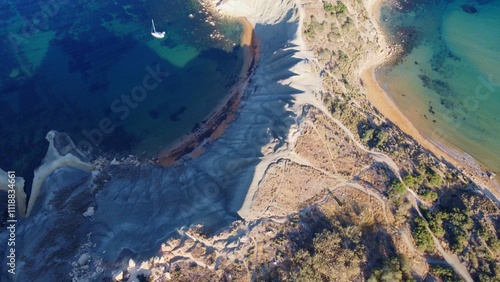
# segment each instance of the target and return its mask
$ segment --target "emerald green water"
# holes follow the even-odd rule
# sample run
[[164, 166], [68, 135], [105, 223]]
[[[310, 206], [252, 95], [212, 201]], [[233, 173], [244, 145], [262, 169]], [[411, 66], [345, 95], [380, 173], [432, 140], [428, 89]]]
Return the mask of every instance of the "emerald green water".
[[[1, 49], [0, 86], [0, 128], [4, 138], [0, 138], [0, 167], [6, 170], [15, 170], [27, 179], [42, 160], [48, 145], [44, 136], [51, 130], [66, 131], [81, 148], [95, 153], [118, 154], [134, 154], [144, 157], [149, 157], [191, 131], [209, 114], [228, 93], [228, 89], [235, 83], [243, 63], [243, 53], [239, 45], [242, 27], [238, 23], [211, 18], [196, 1], [98, 1], [45, 0], [2, 1], [0, 28]], [[157, 30], [167, 32], [164, 40], [151, 37], [151, 19], [155, 20]], [[216, 38], [214, 34], [223, 35]]]
[[[382, 21], [391, 35], [403, 32], [407, 37], [394, 36], [392, 40], [406, 40], [405, 44], [407, 52], [397, 65], [383, 68], [377, 75], [382, 85], [391, 95], [397, 105], [422, 133], [441, 145], [449, 146], [469, 154], [492, 171], [500, 172], [500, 50], [500, 1], [444, 1], [432, 2], [422, 1], [401, 10], [385, 7], [382, 13]], [[462, 7], [465, 3], [478, 9], [476, 13], [466, 13]]]

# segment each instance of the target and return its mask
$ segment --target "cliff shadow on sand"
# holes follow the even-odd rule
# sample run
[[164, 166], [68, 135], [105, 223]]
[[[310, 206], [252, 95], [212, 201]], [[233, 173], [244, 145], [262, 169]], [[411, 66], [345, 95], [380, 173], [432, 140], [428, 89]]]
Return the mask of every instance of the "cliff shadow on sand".
[[[170, 238], [177, 236], [177, 229], [201, 223], [207, 234], [216, 233], [242, 217], [237, 214], [243, 205], [259, 164], [263, 158], [287, 148], [289, 132], [297, 117], [291, 108], [294, 103], [294, 95], [302, 91], [280, 82], [296, 74], [289, 69], [302, 60], [294, 56], [298, 50], [291, 42], [298, 30], [298, 22], [294, 10], [289, 10], [283, 18], [272, 24], [255, 24], [255, 33], [260, 42], [260, 59], [245, 91], [240, 108], [235, 119], [223, 135], [207, 148], [206, 152], [197, 158], [189, 160], [181, 160], [177, 165], [165, 168], [147, 164], [140, 164], [123, 161], [100, 161], [92, 173], [86, 173], [74, 168], [58, 168], [45, 181], [31, 216], [19, 222], [17, 235], [18, 281], [54, 281], [69, 277], [69, 273], [94, 280], [113, 276], [111, 272], [124, 264], [131, 258], [137, 261], [148, 259], [159, 253], [161, 244]], [[71, 271], [80, 265], [87, 265], [86, 270]], [[8, 234], [3, 231], [0, 235], [0, 240], [4, 240]]]

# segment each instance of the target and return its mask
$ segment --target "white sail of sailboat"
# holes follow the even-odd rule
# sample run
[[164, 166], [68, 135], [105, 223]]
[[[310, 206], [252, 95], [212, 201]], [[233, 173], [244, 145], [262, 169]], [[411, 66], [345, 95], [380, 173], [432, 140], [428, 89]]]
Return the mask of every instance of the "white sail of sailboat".
[[165, 31], [161, 32], [156, 31], [153, 19], [152, 20], [152, 29], [151, 33], [153, 37], [161, 39], [162, 37], [163, 39], [165, 35]]

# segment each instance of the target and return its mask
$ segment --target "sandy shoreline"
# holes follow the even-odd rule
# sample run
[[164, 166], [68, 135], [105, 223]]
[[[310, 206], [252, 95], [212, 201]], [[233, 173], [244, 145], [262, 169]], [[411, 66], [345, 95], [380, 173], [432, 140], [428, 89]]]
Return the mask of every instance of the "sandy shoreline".
[[240, 45], [242, 46], [244, 54], [244, 62], [239, 77], [239, 81], [233, 86], [225, 99], [220, 102], [219, 106], [206, 117], [198, 130], [187, 135], [170, 146], [162, 150], [158, 155], [156, 164], [164, 166], [169, 166], [175, 164], [178, 160], [187, 155], [191, 158], [197, 157], [204, 152], [204, 146], [209, 142], [211, 142], [221, 136], [236, 116], [236, 111], [238, 110], [241, 99], [257, 60], [258, 48], [258, 42], [254, 35], [253, 25], [245, 18], [240, 17], [236, 19], [241, 23], [243, 28]]
[[[388, 93], [385, 92], [375, 77], [375, 73], [377, 69], [392, 58], [397, 51], [386, 42], [384, 32], [378, 22], [381, 6], [381, 0], [369, 0], [364, 3], [371, 19], [379, 35], [380, 52], [365, 63], [359, 70], [359, 74], [368, 99], [376, 109], [404, 132], [409, 135], [438, 158], [452, 164], [479, 185], [487, 188], [498, 200], [500, 196], [500, 187], [497, 181], [485, 177], [485, 169], [469, 156], [457, 152], [450, 147], [437, 144], [421, 133], [399, 109]], [[199, 157], [205, 150], [205, 145], [221, 136], [236, 116], [243, 93], [247, 86], [249, 78], [255, 66], [258, 54], [258, 42], [254, 35], [253, 25], [245, 18], [237, 18], [243, 26], [243, 31], [240, 44], [244, 47], [244, 63], [240, 75], [240, 80], [233, 87], [228, 95], [206, 119], [197, 131], [190, 134], [161, 151], [158, 156], [157, 164], [165, 166], [173, 165], [184, 156], [191, 158]]]
[[378, 68], [391, 59], [394, 51], [385, 39], [385, 34], [380, 26], [378, 21], [382, 2], [379, 0], [367, 0], [366, 7], [372, 21], [379, 35], [381, 52], [367, 62], [360, 68], [359, 73], [361, 79], [368, 99], [376, 109], [404, 132], [409, 135], [425, 148], [435, 155], [438, 159], [447, 161], [457, 168], [461, 170], [477, 184], [486, 188], [498, 199], [500, 199], [500, 194], [498, 180], [491, 180], [485, 176], [484, 167], [469, 157], [437, 144], [420, 132], [400, 110], [391, 98], [389, 94], [385, 92], [377, 80], [375, 74]]

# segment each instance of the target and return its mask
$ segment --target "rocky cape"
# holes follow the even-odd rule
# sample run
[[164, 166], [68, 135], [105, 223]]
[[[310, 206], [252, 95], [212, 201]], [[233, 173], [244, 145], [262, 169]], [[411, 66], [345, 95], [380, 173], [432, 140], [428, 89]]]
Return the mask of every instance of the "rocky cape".
[[[68, 276], [75, 265], [84, 264], [86, 270], [82, 277], [93, 280], [114, 276], [111, 272], [130, 259], [145, 260], [158, 253], [161, 243], [177, 233], [178, 228], [202, 223], [208, 233], [218, 231], [237, 219], [248, 217], [257, 178], [263, 173], [264, 164], [272, 161], [275, 154], [287, 149], [291, 133], [299, 117], [301, 96], [308, 95], [320, 84], [319, 76], [309, 73], [301, 73], [306, 56], [300, 36], [300, 17], [298, 1], [254, 1], [248, 6], [242, 5], [243, 1], [228, 1], [219, 7], [227, 14], [247, 17], [254, 27], [254, 31], [261, 44], [258, 64], [246, 90], [236, 118], [223, 135], [207, 148], [206, 152], [196, 159], [182, 160], [174, 166], [165, 168], [139, 162], [133, 157], [112, 160], [101, 158], [91, 163], [76, 149], [69, 136], [53, 131], [46, 136], [50, 144], [45, 160], [35, 173], [33, 189], [28, 206], [29, 216], [18, 221], [16, 250], [18, 259], [16, 277], [6, 273], [6, 257], [2, 255], [2, 281], [57, 281]], [[2, 230], [0, 241], [5, 242], [9, 233]], [[4, 245], [1, 253], [8, 252]]]

